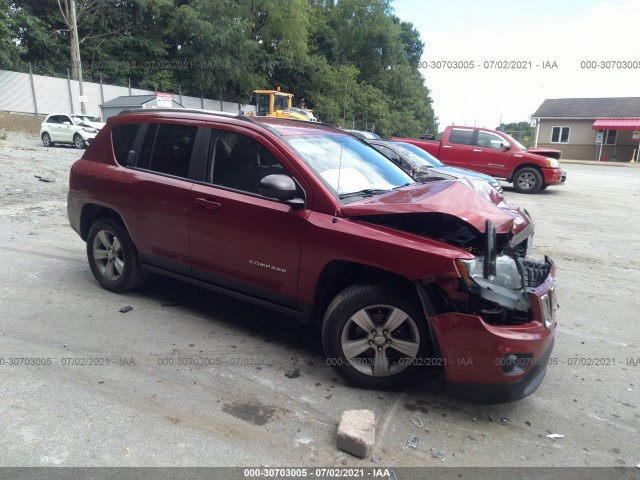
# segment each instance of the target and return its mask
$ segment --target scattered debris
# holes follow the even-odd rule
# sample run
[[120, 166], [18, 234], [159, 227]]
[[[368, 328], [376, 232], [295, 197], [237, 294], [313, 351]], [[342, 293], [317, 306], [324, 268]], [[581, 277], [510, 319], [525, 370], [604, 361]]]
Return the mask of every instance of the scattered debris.
[[130, 311], [134, 308], [131, 306], [124, 306], [126, 307], [122, 307], [119, 311], [121, 313], [125, 313]]
[[301, 376], [300, 371], [298, 368], [295, 368], [286, 372], [285, 371], [285, 376], [290, 379], [292, 379], [297, 378]]
[[373, 411], [369, 410], [348, 410], [343, 412], [337, 434], [337, 448], [360, 458], [364, 458], [370, 455], [375, 441], [375, 415]]
[[56, 180], [49, 177], [44, 177], [37, 175], [35, 175], [33, 176], [43, 182], [50, 183], [56, 182], [54, 181]]
[[379, 395], [372, 391], [370, 391], [371, 395], [376, 399], [382, 399], [384, 398], [383, 395]]
[[410, 417], [411, 422], [419, 428], [425, 427], [422, 421], [419, 417], [415, 416], [417, 417]]
[[444, 460], [445, 452], [443, 451], [432, 452], [432, 458], [436, 459], [440, 459]]
[[564, 435], [555, 433], [553, 433], [545, 436], [548, 438], [555, 439], [559, 439], [564, 438]]
[[640, 469], [640, 463], [638, 463], [634, 466], [636, 466], [636, 468]]
[[530, 421], [526, 421], [525, 424], [528, 426], [532, 426], [532, 423]]
[[508, 419], [510, 418], [505, 417], [501, 417], [501, 421], [506, 423], [507, 422], [511, 421]]
[[416, 436], [411, 436], [407, 441], [407, 446], [411, 448], [416, 449], [418, 445], [419, 441], [418, 437]]

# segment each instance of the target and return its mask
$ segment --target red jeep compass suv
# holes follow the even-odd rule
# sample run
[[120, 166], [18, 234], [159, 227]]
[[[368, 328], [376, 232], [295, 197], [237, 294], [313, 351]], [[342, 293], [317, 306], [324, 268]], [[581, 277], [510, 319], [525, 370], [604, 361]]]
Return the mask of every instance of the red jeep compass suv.
[[88, 261], [97, 281], [106, 289], [117, 293], [138, 286], [146, 272], [163, 274], [256, 303], [320, 325], [328, 364], [354, 385], [378, 390], [413, 381], [420, 365], [442, 365], [451, 393], [476, 402], [508, 401], [531, 394], [542, 381], [555, 336], [554, 266], [550, 259], [535, 260], [528, 257], [534, 227], [529, 215], [507, 205], [501, 195], [487, 184], [470, 180], [439, 181], [417, 184], [395, 164], [353, 136], [328, 126], [277, 119], [259, 119], [200, 110], [133, 110], [111, 118], [70, 172], [68, 214], [72, 228], [86, 241]]

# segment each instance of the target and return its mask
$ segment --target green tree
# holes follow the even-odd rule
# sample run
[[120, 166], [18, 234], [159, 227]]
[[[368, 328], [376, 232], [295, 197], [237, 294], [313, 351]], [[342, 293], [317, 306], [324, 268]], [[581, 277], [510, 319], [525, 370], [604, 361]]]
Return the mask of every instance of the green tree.
[[497, 130], [506, 133], [510, 135], [514, 138], [528, 147], [530, 143], [532, 136], [533, 132], [533, 128], [528, 121], [522, 121], [520, 122], [502, 123], [495, 129]]
[[24, 47], [19, 46], [16, 42], [17, 38], [16, 28], [14, 23], [15, 9], [9, 0], [0, 0], [0, 65], [12, 70], [19, 66], [20, 62], [20, 56], [24, 51]]

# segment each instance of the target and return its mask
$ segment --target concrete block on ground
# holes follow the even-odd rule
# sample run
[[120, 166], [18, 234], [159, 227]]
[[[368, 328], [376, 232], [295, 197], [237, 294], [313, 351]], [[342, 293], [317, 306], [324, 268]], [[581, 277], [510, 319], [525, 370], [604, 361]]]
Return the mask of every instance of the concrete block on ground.
[[337, 439], [337, 448], [360, 458], [365, 458], [371, 454], [375, 441], [375, 413], [369, 410], [348, 410], [343, 412], [338, 430]]

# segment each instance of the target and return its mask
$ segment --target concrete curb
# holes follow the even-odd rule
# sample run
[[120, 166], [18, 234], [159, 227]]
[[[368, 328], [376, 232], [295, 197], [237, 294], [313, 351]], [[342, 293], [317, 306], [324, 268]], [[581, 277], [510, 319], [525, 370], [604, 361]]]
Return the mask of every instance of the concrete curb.
[[575, 160], [571, 159], [560, 159], [560, 167], [563, 164], [574, 164], [597, 165], [605, 166], [626, 167], [640, 167], [639, 163], [624, 162], [604, 161]]

